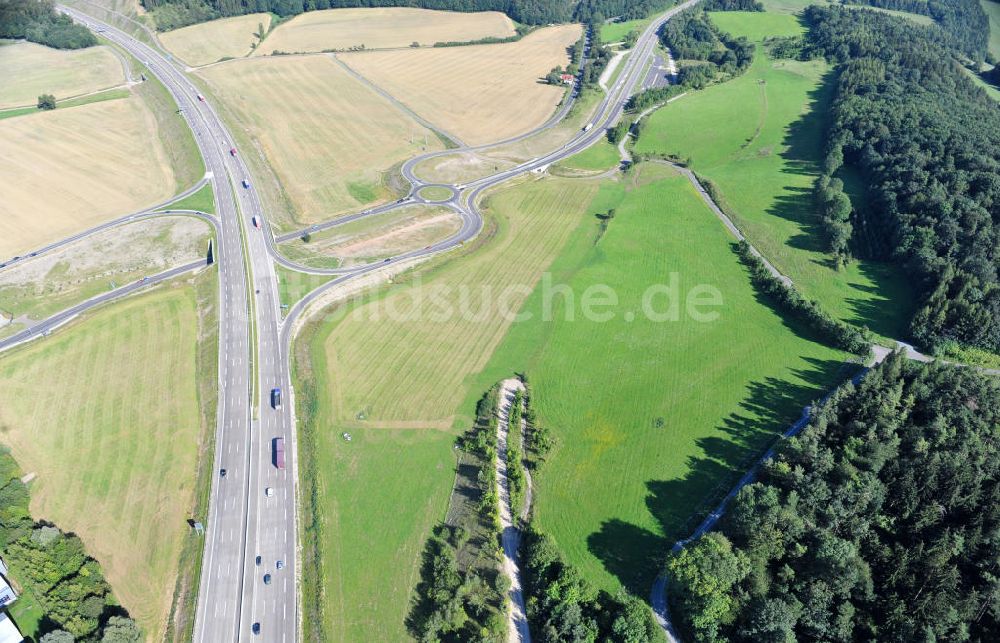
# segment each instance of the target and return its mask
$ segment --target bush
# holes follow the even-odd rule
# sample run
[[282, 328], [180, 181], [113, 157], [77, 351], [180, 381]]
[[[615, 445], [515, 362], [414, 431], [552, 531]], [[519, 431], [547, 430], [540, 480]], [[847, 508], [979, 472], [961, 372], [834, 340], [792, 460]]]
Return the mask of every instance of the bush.
[[52, 110], [56, 108], [56, 100], [54, 96], [50, 94], [43, 94], [39, 95], [37, 103], [37, 108], [43, 110]]

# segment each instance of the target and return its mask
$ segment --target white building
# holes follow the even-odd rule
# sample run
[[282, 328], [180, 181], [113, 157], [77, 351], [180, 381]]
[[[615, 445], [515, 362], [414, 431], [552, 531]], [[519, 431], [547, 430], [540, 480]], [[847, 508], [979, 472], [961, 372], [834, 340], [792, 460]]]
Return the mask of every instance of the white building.
[[0, 607], [4, 607], [8, 606], [16, 600], [17, 596], [13, 589], [4, 578], [0, 577]]
[[12, 620], [8, 617], [6, 613], [0, 613], [0, 643], [21, 643], [24, 639], [19, 630]]

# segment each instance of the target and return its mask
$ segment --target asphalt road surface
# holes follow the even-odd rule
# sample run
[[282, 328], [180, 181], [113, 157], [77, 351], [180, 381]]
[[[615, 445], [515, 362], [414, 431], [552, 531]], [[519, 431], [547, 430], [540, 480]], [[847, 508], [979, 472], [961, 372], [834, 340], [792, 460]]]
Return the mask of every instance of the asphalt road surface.
[[[81, 23], [122, 47], [144, 64], [170, 91], [194, 134], [216, 196], [219, 224], [217, 258], [220, 274], [219, 414], [216, 441], [216, 470], [227, 469], [227, 476], [215, 475], [206, 530], [206, 541], [194, 636], [196, 641], [239, 641], [246, 639], [289, 642], [298, 641], [300, 622], [297, 581], [300, 577], [296, 555], [296, 451], [289, 358], [293, 324], [312, 302], [330, 288], [389, 265], [446, 251], [476, 236], [483, 225], [478, 203], [483, 192], [518, 176], [577, 153], [604, 137], [606, 129], [619, 120], [628, 97], [643, 86], [643, 76], [662, 23], [698, 0], [690, 0], [658, 17], [641, 35], [614, 86], [610, 88], [590, 126], [557, 150], [511, 169], [452, 189], [452, 197], [443, 203], [462, 215], [462, 228], [448, 240], [380, 262], [347, 270], [319, 271], [298, 266], [278, 255], [268, 221], [255, 190], [240, 184], [251, 175], [239, 156], [228, 155], [233, 139], [216, 112], [168, 55], [149, 47], [121, 30], [72, 9], [59, 7]], [[282, 322], [273, 261], [308, 272], [328, 272], [338, 276], [300, 301]], [[356, 219], [422, 200], [416, 194], [426, 185], [412, 170], [426, 155], [404, 163], [403, 174], [411, 183], [410, 195], [403, 202], [353, 215]], [[272, 448], [274, 438], [285, 440], [286, 468], [274, 466]], [[575, 91], [544, 128], [554, 126], [569, 112]], [[281, 388], [283, 404], [278, 408], [270, 407], [270, 389]], [[263, 222], [260, 230], [251, 225], [252, 216]], [[264, 574], [270, 574], [271, 584], [264, 584]]]

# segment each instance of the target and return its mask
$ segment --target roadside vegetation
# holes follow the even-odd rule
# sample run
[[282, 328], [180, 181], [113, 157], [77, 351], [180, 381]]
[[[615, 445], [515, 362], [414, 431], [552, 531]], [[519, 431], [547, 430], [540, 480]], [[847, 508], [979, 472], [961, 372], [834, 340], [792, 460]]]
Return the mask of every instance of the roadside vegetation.
[[780, 445], [755, 482], [739, 491], [719, 527], [670, 557], [668, 568], [675, 624], [688, 639], [699, 641], [820, 640], [988, 640], [1000, 626], [995, 605], [997, 586], [994, 557], [1000, 516], [1000, 474], [992, 445], [997, 437], [1000, 388], [997, 380], [968, 369], [909, 362], [899, 353], [868, 373], [858, 385], [845, 385], [815, 411], [804, 432]]
[[[61, 632], [69, 641], [87, 639], [122, 642], [140, 641], [139, 627], [119, 604], [105, 578], [99, 563], [88, 555], [81, 539], [50, 523], [36, 520], [31, 516], [29, 487], [22, 482], [23, 473], [6, 448], [0, 448], [0, 541], [9, 575], [22, 594], [10, 609], [24, 635], [36, 640], [46, 635], [51, 638]], [[23, 611], [20, 600], [30, 601], [34, 613]]]
[[[44, 338], [0, 355], [0, 432], [25, 472], [33, 474], [31, 514], [80, 536], [93, 557], [99, 560], [116, 595], [153, 641], [165, 632], [191, 518], [205, 519], [192, 511], [205, 503], [197, 488], [200, 463], [211, 462], [210, 442], [214, 425], [214, 388], [201, 386], [200, 381], [215, 382], [215, 352], [210, 359], [198, 350], [207, 343], [212, 352], [217, 323], [211, 311], [212, 291], [198, 295], [206, 280], [215, 283], [213, 271], [194, 277], [194, 285], [178, 281], [101, 309]], [[99, 385], [94, 382], [93, 373], [102, 373]], [[188, 578], [187, 592], [192, 590], [195, 579]], [[185, 561], [201, 559], [192, 553]]]

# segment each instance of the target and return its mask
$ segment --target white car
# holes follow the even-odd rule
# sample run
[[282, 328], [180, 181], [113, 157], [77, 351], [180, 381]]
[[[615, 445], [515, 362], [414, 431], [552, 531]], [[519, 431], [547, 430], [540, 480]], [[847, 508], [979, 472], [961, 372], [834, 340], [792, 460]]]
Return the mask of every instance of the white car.
[[274, 494], [274, 489], [270, 487], [266, 487], [268, 488], [265, 488], [265, 496], [268, 497], [272, 497]]

